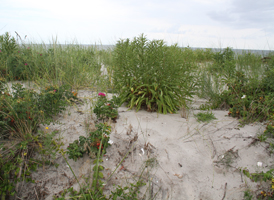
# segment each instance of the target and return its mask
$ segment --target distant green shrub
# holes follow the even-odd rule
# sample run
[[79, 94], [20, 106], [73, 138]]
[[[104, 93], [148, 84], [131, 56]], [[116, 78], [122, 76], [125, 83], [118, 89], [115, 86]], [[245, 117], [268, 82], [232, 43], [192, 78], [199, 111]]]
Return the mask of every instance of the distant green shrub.
[[227, 78], [231, 77], [235, 74], [236, 64], [235, 55], [231, 48], [227, 47], [224, 51], [222, 51], [215, 53], [213, 57], [214, 59], [213, 65], [210, 65], [209, 71], [213, 74], [220, 76], [224, 76]]

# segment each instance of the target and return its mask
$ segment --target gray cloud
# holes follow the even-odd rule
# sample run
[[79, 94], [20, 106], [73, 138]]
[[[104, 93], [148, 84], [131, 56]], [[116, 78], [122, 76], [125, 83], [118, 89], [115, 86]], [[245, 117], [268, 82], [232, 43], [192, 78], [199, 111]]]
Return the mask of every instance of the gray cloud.
[[220, 11], [212, 11], [208, 13], [209, 17], [214, 20], [237, 29], [254, 28], [260, 29], [268, 33], [273, 32], [274, 28], [273, 24], [274, 20], [274, 0], [265, 0], [261, 1], [255, 0], [233, 0], [228, 7]]

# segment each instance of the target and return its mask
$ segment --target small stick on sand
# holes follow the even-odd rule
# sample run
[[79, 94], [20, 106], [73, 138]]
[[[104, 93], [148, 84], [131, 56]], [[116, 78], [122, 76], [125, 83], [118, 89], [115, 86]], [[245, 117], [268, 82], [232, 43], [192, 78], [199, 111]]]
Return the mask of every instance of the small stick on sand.
[[151, 187], [150, 194], [150, 198], [153, 198], [153, 188], [154, 184], [152, 180], [151, 182]]
[[134, 163], [133, 155], [134, 153], [134, 148], [131, 153], [131, 162]]
[[224, 200], [226, 195], [227, 183], [225, 183], [224, 195], [222, 199], [223, 200]]
[[38, 200], [39, 200], [35, 187], [34, 186], [35, 193], [37, 197]]
[[165, 148], [166, 155], [167, 153], [167, 157], [169, 160], [169, 155], [166, 149]]
[[208, 135], [209, 138], [212, 144], [213, 148], [213, 153], [211, 157], [212, 160], [215, 156], [216, 154], [216, 149], [212, 140], [210, 136]]
[[241, 180], [241, 182], [243, 182], [242, 171], [243, 170], [240, 170]]

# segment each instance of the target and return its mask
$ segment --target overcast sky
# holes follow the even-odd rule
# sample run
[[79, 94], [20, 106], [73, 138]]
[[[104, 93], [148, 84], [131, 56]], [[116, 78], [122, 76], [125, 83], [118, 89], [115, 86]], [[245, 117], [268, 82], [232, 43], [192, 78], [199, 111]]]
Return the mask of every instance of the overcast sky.
[[274, 50], [274, 0], [133, 0], [76, 0], [72, 1], [68, 0], [49, 0], [45, 1], [33, 0], [0, 0], [0, 35], [9, 32], [16, 37], [15, 31], [19, 33], [23, 39], [27, 34], [27, 41], [37, 43], [41, 42], [48, 43], [52, 41], [52, 37], [57, 38], [59, 43], [70, 43], [75, 42], [83, 44], [114, 44], [121, 38], [132, 38], [143, 33], [150, 39], [163, 39], [169, 44], [177, 43], [181, 46], [199, 47], [208, 48], [220, 48], [231, 47], [235, 49], [251, 49]]

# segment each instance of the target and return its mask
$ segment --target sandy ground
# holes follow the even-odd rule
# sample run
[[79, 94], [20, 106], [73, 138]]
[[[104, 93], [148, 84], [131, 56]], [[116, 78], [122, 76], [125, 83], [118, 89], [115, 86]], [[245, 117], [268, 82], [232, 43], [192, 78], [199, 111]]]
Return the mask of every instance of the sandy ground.
[[[193, 115], [201, 111], [197, 109], [204, 100], [194, 99], [187, 118], [182, 118], [180, 114], [164, 114], [151, 113], [141, 110], [137, 112], [130, 110], [123, 106], [119, 108], [119, 118], [116, 123], [112, 123], [112, 131], [110, 138], [114, 143], [107, 149], [107, 153], [103, 158], [105, 190], [108, 195], [114, 184], [124, 185], [137, 178], [145, 166], [148, 166], [142, 175], [143, 180], [148, 180], [148, 184], [141, 190], [140, 199], [146, 191], [146, 198], [151, 200], [153, 195], [156, 199], [178, 199], [182, 200], [203, 199], [223, 199], [236, 200], [243, 199], [245, 189], [259, 190], [258, 186], [241, 173], [240, 169], [247, 169], [251, 172], [267, 171], [273, 164], [273, 157], [267, 154], [265, 143], [253, 143], [256, 136], [264, 130], [264, 124], [251, 124], [240, 128], [238, 120], [227, 116], [228, 111], [216, 110], [212, 111], [217, 119], [209, 123], [199, 123]], [[28, 183], [20, 188], [21, 198], [36, 199], [38, 195], [42, 199], [53, 199], [53, 195], [58, 195], [63, 190], [72, 186], [76, 189], [80, 189], [65, 161], [61, 155], [57, 155], [55, 162], [59, 164], [58, 168], [51, 166], [46, 166], [31, 174], [37, 183]], [[91, 116], [90, 99], [97, 95], [91, 91], [83, 90], [78, 92], [78, 96], [84, 100], [85, 104], [70, 107], [61, 115], [55, 119], [58, 123], [50, 125], [48, 131], [60, 130], [59, 136], [64, 144], [64, 149], [81, 135], [85, 136], [94, 127], [96, 116]], [[84, 183], [84, 177], [88, 177], [93, 166], [93, 162], [87, 155], [75, 161], [67, 159], [76, 175]], [[107, 183], [106, 181], [121, 160], [129, 152], [125, 160]], [[263, 162], [262, 167], [257, 166], [257, 162]], [[46, 130], [41, 125], [41, 129]]]

